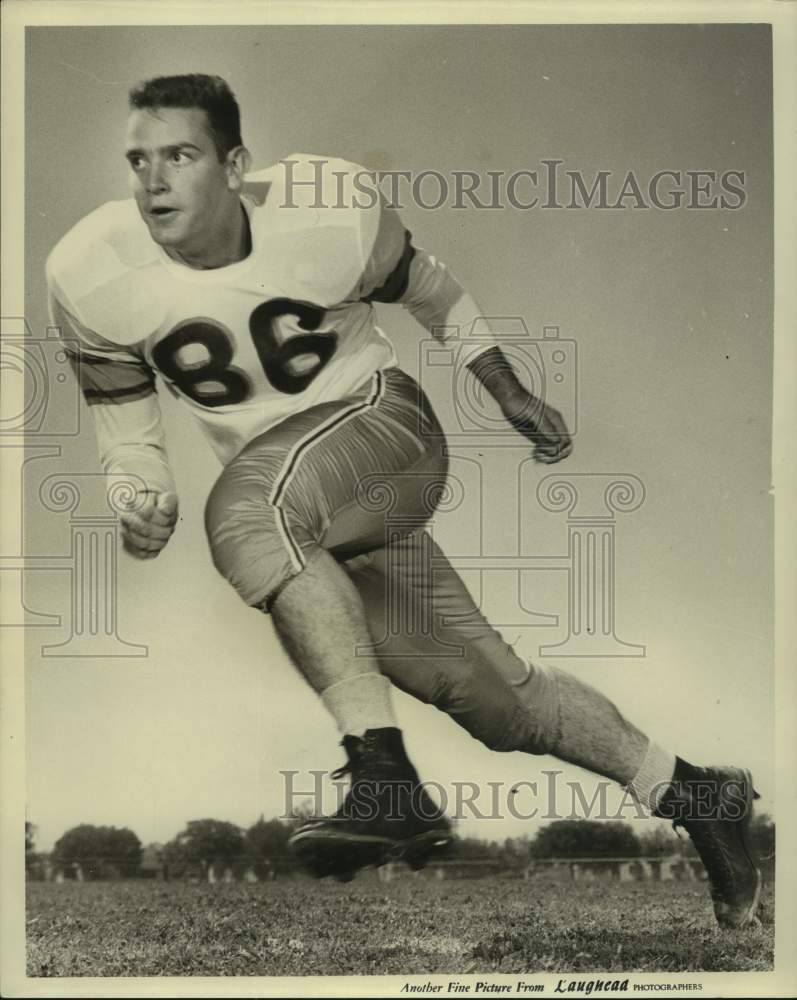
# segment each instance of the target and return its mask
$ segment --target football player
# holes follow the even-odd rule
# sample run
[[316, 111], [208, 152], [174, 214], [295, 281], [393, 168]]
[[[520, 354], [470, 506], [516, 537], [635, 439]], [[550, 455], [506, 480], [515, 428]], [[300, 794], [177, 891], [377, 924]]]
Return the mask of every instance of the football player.
[[[491, 749], [553, 755], [620, 783], [656, 815], [670, 817], [688, 830], [708, 870], [716, 916], [722, 925], [740, 927], [754, 920], [762, 881], [747, 840], [754, 794], [751, 775], [740, 768], [698, 768], [651, 742], [598, 691], [561, 671], [523, 662], [489, 625], [424, 528], [445, 485], [446, 454], [435, 413], [418, 384], [398, 367], [390, 341], [375, 324], [374, 302], [399, 303], [441, 341], [481, 316], [477, 304], [443, 263], [417, 245], [361, 167], [336, 159], [299, 155], [251, 174], [236, 100], [223, 79], [198, 74], [152, 79], [131, 91], [126, 151], [134, 199], [105, 204], [78, 223], [49, 255], [47, 274], [53, 323], [80, 344], [77, 365], [106, 471], [132, 476], [141, 484], [136, 508], [122, 517], [124, 545], [135, 557], [153, 558], [169, 540], [177, 520], [177, 499], [165, 447], [155, 386], [156, 377], [194, 414], [223, 467], [206, 505], [206, 528], [214, 564], [249, 606], [269, 615], [289, 657], [320, 697], [340, 729], [352, 786], [338, 814], [306, 824], [292, 837], [293, 848], [315, 873], [348, 878], [361, 866], [400, 856], [417, 865], [451, 840], [449, 824], [427, 795], [407, 754], [391, 703], [390, 682], [447, 713]], [[498, 403], [509, 424], [530, 441], [537, 461], [550, 464], [567, 458], [573, 446], [561, 414], [523, 388], [496, 342], [475, 347], [465, 364]], [[386, 625], [394, 608], [427, 626], [403, 635]], [[390, 655], [356, 655], [389, 633]], [[452, 644], [464, 649], [461, 658], [443, 655]]]

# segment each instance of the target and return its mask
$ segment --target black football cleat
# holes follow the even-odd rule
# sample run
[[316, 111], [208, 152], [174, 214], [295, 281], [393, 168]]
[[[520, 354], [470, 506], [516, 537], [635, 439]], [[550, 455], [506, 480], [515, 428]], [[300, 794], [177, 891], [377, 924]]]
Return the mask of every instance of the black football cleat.
[[308, 821], [290, 837], [289, 847], [311, 873], [319, 878], [331, 875], [340, 881], [349, 881], [361, 868], [381, 865], [390, 861], [404, 860], [416, 870], [422, 868], [432, 856], [444, 854], [453, 841], [450, 824], [425, 791], [413, 766], [406, 755], [400, 730], [393, 728], [367, 730], [363, 737], [346, 736], [343, 742], [348, 758], [347, 764], [333, 773], [335, 778], [350, 774], [351, 786], [341, 807], [334, 816]]
[[683, 827], [689, 835], [707, 871], [716, 920], [722, 927], [740, 929], [756, 923], [762, 884], [762, 879], [750, 838], [750, 828], [753, 812], [753, 800], [759, 797], [754, 790], [750, 771], [731, 767], [702, 767], [700, 780], [684, 782], [674, 785], [655, 813], [661, 817], [672, 819], [674, 828]]

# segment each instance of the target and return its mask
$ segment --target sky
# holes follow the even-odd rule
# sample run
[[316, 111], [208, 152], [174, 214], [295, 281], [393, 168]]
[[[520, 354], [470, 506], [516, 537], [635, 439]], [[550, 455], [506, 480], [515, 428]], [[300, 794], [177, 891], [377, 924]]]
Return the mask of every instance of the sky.
[[[616, 635], [645, 649], [644, 656], [545, 657], [539, 649], [566, 636], [568, 576], [561, 570], [464, 575], [515, 650], [574, 672], [612, 697], [624, 713], [654, 738], [695, 763], [734, 762], [753, 768], [764, 809], [773, 811], [773, 719], [771, 423], [772, 335], [772, 197], [770, 48], [767, 26], [675, 26], [29, 29], [27, 61], [26, 319], [37, 337], [47, 325], [42, 265], [51, 247], [74, 222], [106, 200], [128, 197], [122, 143], [127, 89], [141, 78], [194, 70], [224, 75], [238, 96], [255, 169], [297, 151], [338, 156], [375, 168], [443, 173], [533, 170], [554, 159], [590, 178], [602, 169], [647, 180], [660, 170], [744, 171], [746, 201], [739, 210], [425, 209], [409, 202], [401, 213], [416, 242], [445, 259], [490, 316], [523, 317], [534, 337], [553, 324], [568, 343], [569, 381], [558, 391], [576, 419], [574, 455], [553, 470], [528, 463], [529, 448], [514, 434], [473, 448], [457, 436], [449, 376], [426, 362], [423, 330], [397, 306], [379, 312], [405, 370], [420, 378], [452, 439], [452, 476], [463, 492], [460, 508], [435, 516], [433, 534], [449, 556], [564, 556], [568, 545], [567, 515], [541, 507], [536, 487], [551, 471], [594, 483], [625, 474], [641, 482], [645, 494], [637, 509], [616, 515]], [[116, 591], [119, 637], [114, 656], [61, 657], [41, 648], [69, 638], [70, 575], [54, 568], [27, 574], [27, 608], [65, 618], [61, 628], [30, 628], [26, 644], [27, 810], [43, 850], [78, 821], [132, 827], [144, 843], [169, 840], [191, 819], [211, 816], [245, 825], [283, 811], [287, 770], [310, 787], [310, 769], [333, 769], [344, 759], [332, 721], [282, 653], [269, 620], [246, 608], [211, 565], [202, 523], [203, 503], [220, 467], [188, 415], [161, 393], [170, 454], [182, 503], [179, 529], [159, 559], [141, 564], [120, 555]], [[419, 773], [452, 793], [458, 782], [500, 782], [502, 789], [560, 767], [552, 758], [489, 752], [439, 712], [396, 693], [397, 713]], [[24, 480], [25, 553], [50, 557], [70, 551], [69, 516], [44, 507], [40, 491], [48, 476], [78, 473], [89, 497], [99, 469], [88, 412], [80, 409], [77, 434], [53, 437], [75, 417], [74, 386], [54, 383], [40, 442], [59, 445], [58, 456], [29, 457]], [[540, 821], [511, 817], [462, 820], [461, 832], [492, 838], [533, 834]], [[562, 779], [594, 787], [586, 772], [561, 765]], [[558, 625], [532, 624], [528, 612], [560, 616]]]

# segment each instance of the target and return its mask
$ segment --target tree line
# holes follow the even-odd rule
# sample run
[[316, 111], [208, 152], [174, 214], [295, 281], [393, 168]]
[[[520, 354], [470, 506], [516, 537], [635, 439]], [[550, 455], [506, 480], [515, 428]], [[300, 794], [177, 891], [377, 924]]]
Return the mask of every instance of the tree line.
[[44, 867], [72, 876], [78, 869], [84, 879], [131, 878], [143, 875], [142, 866], [151, 865], [161, 869], [170, 877], [181, 878], [206, 872], [209, 866], [242, 867], [252, 868], [258, 877], [290, 864], [287, 841], [300, 820], [266, 820], [262, 817], [246, 830], [224, 820], [202, 819], [189, 821], [184, 829], [167, 844], [143, 846], [138, 836], [128, 828], [80, 824], [67, 830], [56, 842], [51, 852], [46, 855], [35, 851], [35, 826], [26, 821], [26, 869], [31, 876], [40, 876]]
[[[35, 827], [26, 821], [26, 869], [31, 877], [41, 877], [44, 864], [69, 876], [79, 869], [83, 879], [138, 878], [153, 863], [169, 878], [201, 877], [213, 866], [239, 874], [250, 869], [258, 879], [294, 868], [287, 844], [290, 835], [303, 818], [266, 820], [263, 816], [246, 830], [228, 821], [212, 819], [191, 820], [168, 844], [144, 846], [132, 829], [80, 824], [68, 830], [59, 838], [48, 856], [35, 851]], [[621, 821], [557, 820], [539, 829], [532, 837], [516, 837], [498, 841], [469, 837], [456, 837], [454, 856], [461, 860], [486, 863], [499, 869], [522, 868], [538, 858], [655, 858], [679, 854], [690, 858], [696, 854], [689, 838], [679, 838], [670, 828], [660, 825], [638, 834], [630, 824]], [[753, 818], [751, 836], [754, 847], [766, 865], [774, 864], [775, 824], [768, 815], [762, 814]]]

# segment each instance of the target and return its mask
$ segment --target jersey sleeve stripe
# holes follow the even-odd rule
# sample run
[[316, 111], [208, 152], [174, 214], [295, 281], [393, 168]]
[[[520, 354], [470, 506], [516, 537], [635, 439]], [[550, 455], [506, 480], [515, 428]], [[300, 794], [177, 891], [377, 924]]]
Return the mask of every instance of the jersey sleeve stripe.
[[103, 389], [88, 387], [83, 387], [83, 395], [89, 405], [95, 405], [103, 403], [112, 403], [122, 400], [140, 399], [155, 393], [154, 380], [131, 386], [112, 389]]
[[410, 231], [405, 231], [405, 242], [403, 251], [398, 263], [382, 285], [361, 300], [369, 303], [375, 301], [387, 303], [397, 302], [405, 293], [409, 284], [410, 267], [415, 254], [415, 249], [412, 244]]
[[139, 371], [144, 371], [145, 367], [141, 362], [136, 359], [122, 359], [107, 357], [101, 357], [89, 354], [84, 351], [77, 351], [67, 348], [63, 351], [71, 362], [79, 362], [80, 366], [87, 365], [93, 366], [108, 365], [127, 365]]
[[143, 398], [155, 392], [155, 378], [153, 370], [145, 361], [132, 357], [121, 358], [104, 356], [84, 350], [67, 349], [65, 352], [77, 376], [86, 402], [91, 406], [104, 403], [115, 403]]

